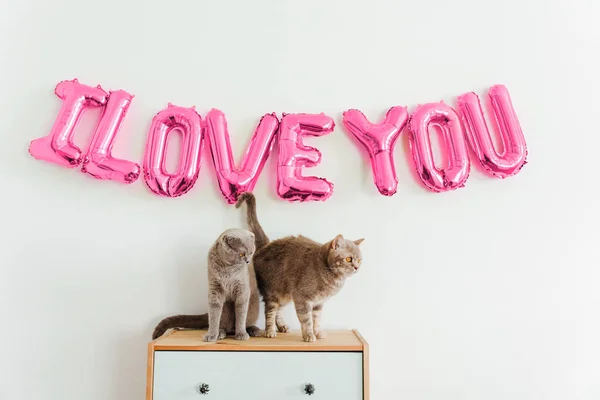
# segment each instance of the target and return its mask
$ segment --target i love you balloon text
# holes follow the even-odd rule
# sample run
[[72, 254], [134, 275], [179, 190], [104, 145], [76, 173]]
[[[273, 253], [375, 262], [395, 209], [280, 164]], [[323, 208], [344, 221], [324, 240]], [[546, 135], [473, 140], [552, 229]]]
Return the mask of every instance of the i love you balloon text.
[[[194, 107], [186, 108], [170, 104], [153, 118], [148, 136], [143, 163], [143, 179], [154, 194], [169, 197], [181, 196], [190, 190], [198, 178], [204, 141], [208, 142], [221, 192], [229, 204], [234, 203], [241, 192], [252, 191], [275, 143], [278, 147], [277, 172], [277, 192], [281, 198], [290, 201], [327, 200], [333, 192], [333, 184], [323, 178], [303, 175], [303, 168], [319, 165], [322, 156], [318, 149], [303, 145], [303, 136], [321, 136], [333, 132], [335, 125], [333, 119], [323, 114], [283, 114], [280, 119], [273, 113], [263, 115], [254, 132], [249, 146], [238, 168], [233, 159], [226, 117], [220, 110], [210, 110], [203, 120]], [[393, 153], [395, 145], [401, 133], [408, 127], [411, 151], [417, 173], [425, 187], [434, 192], [444, 192], [464, 186], [470, 171], [468, 147], [472, 149], [482, 167], [493, 176], [503, 178], [516, 174], [526, 162], [527, 151], [525, 140], [507, 89], [499, 84], [489, 90], [492, 111], [504, 149], [500, 152], [494, 147], [478, 97], [475, 93], [467, 93], [458, 97], [457, 111], [444, 103], [431, 103], [419, 105], [410, 117], [406, 107], [391, 107], [380, 124], [371, 123], [360, 110], [349, 110], [343, 113], [343, 125], [367, 151], [371, 162], [375, 185], [381, 194], [391, 196], [396, 193], [398, 184]], [[71, 168], [80, 167], [83, 172], [99, 179], [133, 183], [140, 176], [140, 167], [137, 163], [112, 157], [112, 149], [133, 97], [123, 90], [107, 92], [101, 88], [84, 85], [76, 80], [59, 82], [54, 92], [64, 102], [48, 135], [30, 142], [29, 152], [35, 158]], [[84, 152], [72, 142], [79, 121], [87, 109], [102, 107], [102, 114], [89, 147]], [[182, 145], [177, 170], [173, 173], [167, 172], [165, 164], [169, 133], [178, 129], [182, 135]], [[434, 126], [441, 130], [443, 140], [442, 149], [448, 161], [444, 169], [435, 165], [429, 131]]]

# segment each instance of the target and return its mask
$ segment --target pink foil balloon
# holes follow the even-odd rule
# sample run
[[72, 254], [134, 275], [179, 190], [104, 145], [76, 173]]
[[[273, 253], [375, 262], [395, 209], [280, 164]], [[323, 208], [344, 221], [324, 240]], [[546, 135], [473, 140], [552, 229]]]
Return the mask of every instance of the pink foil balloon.
[[115, 180], [124, 183], [132, 183], [138, 179], [140, 172], [140, 166], [136, 163], [112, 157], [112, 150], [114, 143], [130, 104], [133, 96], [123, 90], [119, 90], [110, 93], [108, 101], [104, 108], [103, 113], [89, 148], [83, 162], [82, 172], [87, 173], [98, 179]]
[[303, 145], [302, 139], [303, 135], [318, 136], [325, 135], [333, 131], [335, 124], [331, 118], [322, 114], [285, 114], [281, 120], [279, 134], [279, 151], [277, 173], [278, 185], [277, 190], [280, 197], [289, 201], [323, 201], [329, 198], [333, 191], [333, 184], [322, 178], [312, 176], [306, 177], [302, 175], [302, 167], [309, 167], [317, 165], [321, 159], [321, 154], [317, 149]]
[[343, 117], [343, 122], [346, 127], [367, 150], [370, 158], [374, 177], [374, 182], [380, 193], [386, 196], [391, 196], [396, 193], [398, 181], [395, 166], [393, 154], [394, 148], [397, 140], [406, 125], [408, 118], [408, 113], [406, 107], [396, 106], [389, 109], [383, 122], [379, 124], [374, 124], [368, 121], [364, 114], [361, 111], [353, 109], [344, 112]]
[[83, 160], [82, 152], [73, 142], [75, 130], [85, 111], [90, 108], [103, 106], [107, 101], [108, 95], [100, 86], [94, 87], [83, 85], [76, 79], [70, 81], [62, 81], [55, 87], [55, 94], [64, 101], [49, 135], [32, 141], [29, 148], [29, 152], [34, 158], [54, 163], [62, 166], [71, 167], [79, 166]]
[[464, 94], [458, 97], [458, 106], [469, 143], [476, 154], [481, 165], [491, 174], [500, 178], [504, 178], [517, 174], [526, 163], [527, 152], [525, 139], [507, 89], [502, 85], [495, 85], [489, 91], [488, 95], [490, 99], [494, 116], [503, 144], [503, 151], [499, 154], [494, 147], [490, 133], [487, 126], [478, 96], [472, 92]]
[[251, 192], [254, 188], [267, 159], [270, 155], [279, 124], [276, 114], [265, 114], [261, 119], [252, 137], [251, 142], [243, 158], [240, 169], [236, 168], [233, 158], [229, 133], [225, 116], [222, 112], [216, 109], [212, 109], [205, 118], [207, 139], [208, 139], [220, 189], [223, 195], [229, 204], [235, 203], [239, 194], [243, 192]]
[[[470, 164], [467, 147], [458, 115], [453, 108], [443, 103], [429, 103], [417, 107], [410, 120], [410, 143], [417, 173], [426, 187], [435, 192], [449, 191], [463, 186], [468, 178], [470, 170]], [[444, 143], [442, 150], [447, 156], [449, 166], [443, 170], [435, 166], [429, 132], [429, 128], [435, 124], [441, 129]]]
[[[196, 112], [194, 108], [187, 108], [169, 105], [167, 109], [161, 111], [153, 118], [149, 134], [144, 157], [144, 178], [150, 190], [159, 195], [169, 197], [181, 196], [191, 189], [197, 180], [200, 168], [202, 145], [202, 119]], [[182, 140], [181, 152], [177, 171], [173, 174], [169, 174], [166, 169], [167, 139], [170, 132], [175, 129], [181, 130]]]

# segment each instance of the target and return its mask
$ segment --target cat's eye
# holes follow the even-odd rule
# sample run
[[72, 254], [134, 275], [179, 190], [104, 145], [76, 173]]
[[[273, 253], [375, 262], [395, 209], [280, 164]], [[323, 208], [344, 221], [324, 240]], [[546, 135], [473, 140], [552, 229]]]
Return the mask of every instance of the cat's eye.
[[348, 257], [344, 260], [347, 262], [352, 262], [352, 257]]
[[358, 259], [357, 262], [358, 263], [360, 264], [362, 261], [361, 259]]
[[240, 253], [240, 257], [245, 257], [246, 254], [244, 253]]

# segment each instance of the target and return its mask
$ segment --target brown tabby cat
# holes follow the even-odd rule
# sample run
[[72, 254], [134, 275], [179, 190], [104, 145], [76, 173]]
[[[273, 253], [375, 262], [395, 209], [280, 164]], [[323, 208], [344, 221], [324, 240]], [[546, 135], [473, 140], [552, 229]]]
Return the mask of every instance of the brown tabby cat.
[[276, 337], [276, 329], [280, 332], [289, 332], [289, 327], [285, 324], [279, 309], [293, 300], [297, 315], [302, 327], [303, 341], [312, 342], [325, 337], [325, 333], [320, 329], [320, 322], [323, 305], [326, 300], [336, 294], [343, 286], [347, 277], [356, 273], [360, 267], [362, 255], [358, 246], [364, 239], [354, 241], [346, 240], [340, 234], [327, 244], [321, 244], [302, 236], [290, 236], [270, 242], [257, 219], [255, 198], [252, 193], [242, 193], [238, 199], [236, 207], [240, 207], [245, 202], [247, 206], [247, 221], [251, 231], [255, 236], [256, 250], [253, 261], [259, 290], [265, 302], [266, 337]]

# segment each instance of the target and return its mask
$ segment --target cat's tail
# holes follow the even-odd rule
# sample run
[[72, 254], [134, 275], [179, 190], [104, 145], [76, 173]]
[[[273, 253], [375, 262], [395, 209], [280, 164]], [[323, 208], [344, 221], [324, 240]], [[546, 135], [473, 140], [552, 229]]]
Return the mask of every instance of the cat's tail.
[[236, 208], [238, 208], [245, 202], [247, 205], [247, 222], [252, 233], [254, 233], [255, 237], [256, 251], [268, 244], [270, 240], [265, 233], [257, 219], [256, 204], [256, 200], [254, 195], [248, 191], [244, 193], [240, 194], [237, 200]]
[[157, 325], [153, 333], [152, 338], [154, 340], [161, 336], [169, 329], [177, 328], [198, 329], [204, 329], [208, 328], [208, 314], [204, 314], [200, 315], [177, 315], [165, 318]]

